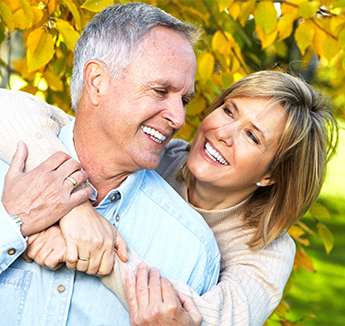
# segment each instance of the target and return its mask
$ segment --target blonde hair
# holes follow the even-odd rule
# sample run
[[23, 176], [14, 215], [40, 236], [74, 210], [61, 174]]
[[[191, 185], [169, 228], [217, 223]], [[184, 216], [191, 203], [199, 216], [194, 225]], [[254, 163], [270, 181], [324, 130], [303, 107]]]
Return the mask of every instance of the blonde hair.
[[[307, 84], [301, 79], [279, 71], [261, 71], [249, 75], [238, 81], [220, 94], [208, 109], [207, 115], [222, 105], [228, 98], [264, 98], [269, 100], [269, 104], [279, 104], [282, 108], [287, 121], [279, 142], [277, 153], [267, 171], [276, 182], [271, 186], [258, 188], [251, 197], [243, 211], [244, 221], [244, 227], [257, 229], [248, 244], [252, 249], [259, 249], [266, 246], [288, 229], [304, 215], [318, 196], [325, 178], [326, 164], [335, 151], [338, 143], [338, 125], [332, 115], [332, 111], [325, 98], [313, 87]], [[192, 187], [196, 179], [189, 170], [186, 163], [179, 170], [177, 178], [185, 180], [187, 187]]]

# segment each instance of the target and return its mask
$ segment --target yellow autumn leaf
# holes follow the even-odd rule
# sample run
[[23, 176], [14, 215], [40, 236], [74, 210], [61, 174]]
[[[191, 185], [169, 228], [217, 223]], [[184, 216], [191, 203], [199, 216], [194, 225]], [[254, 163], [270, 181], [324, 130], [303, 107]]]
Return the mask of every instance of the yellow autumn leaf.
[[114, 1], [112, 0], [86, 0], [82, 6], [80, 8], [88, 10], [94, 12], [99, 12], [103, 9], [110, 5], [114, 4]]
[[288, 0], [290, 1], [281, 3], [281, 15], [283, 16], [289, 13], [296, 11], [298, 11], [300, 4], [305, 0]]
[[33, 12], [34, 16], [33, 18], [32, 25], [34, 25], [41, 21], [42, 17], [43, 19], [43, 14], [44, 14], [42, 10], [37, 7], [32, 7]]
[[202, 81], [205, 82], [210, 78], [211, 78], [214, 68], [214, 63], [215, 61], [213, 55], [210, 53], [206, 53], [201, 59], [199, 62], [198, 67], [198, 69], [199, 75]]
[[337, 36], [345, 27], [345, 16], [337, 15], [339, 16], [335, 16], [331, 17], [330, 27], [333, 34]]
[[6, 24], [9, 29], [10, 33], [12, 33], [14, 29], [14, 20], [13, 15], [9, 7], [4, 3], [0, 1], [0, 13], [3, 20]]
[[48, 3], [48, 11], [49, 15], [53, 15], [52, 14], [55, 10], [56, 5], [55, 0], [49, 0]]
[[0, 2], [4, 2], [10, 9], [12, 13], [14, 13], [21, 8], [22, 8], [22, 7], [19, 1], [17, 0], [3, 0]]
[[340, 48], [339, 44], [337, 40], [330, 37], [329, 37], [323, 42], [322, 47], [324, 55], [324, 56], [327, 60], [329, 63], [338, 53]]
[[278, 22], [278, 27], [279, 41], [281, 41], [291, 35], [293, 30], [294, 21], [298, 19], [299, 15], [298, 11], [296, 10], [295, 10], [281, 17]]
[[256, 0], [250, 0], [248, 1], [242, 2], [240, 10], [239, 19], [240, 24], [244, 27], [248, 19], [248, 18], [252, 11], [256, 2]]
[[341, 31], [338, 38], [339, 43], [341, 47], [345, 50], [345, 29]]
[[59, 76], [54, 75], [53, 71], [49, 69], [50, 70], [46, 70], [43, 76], [49, 86], [49, 88], [53, 90], [54, 91], [63, 91], [63, 83]]
[[33, 54], [32, 55], [30, 51], [27, 52], [27, 56], [28, 72], [31, 72], [40, 68], [47, 64], [53, 57], [55, 52], [54, 47], [54, 43], [52, 35], [47, 32], [43, 32], [41, 36], [38, 44]]
[[218, 4], [219, 12], [223, 12], [224, 10], [228, 8], [233, 4], [234, 0], [217, 0]]
[[34, 17], [34, 12], [32, 8], [29, 3], [25, 0], [18, 0], [22, 8], [24, 16], [27, 22], [27, 28], [31, 27], [33, 23]]
[[204, 98], [197, 94], [193, 100], [187, 105], [187, 114], [190, 115], [196, 115], [205, 110], [206, 108], [206, 101]]
[[305, 21], [300, 24], [296, 29], [295, 34], [295, 39], [298, 47], [304, 56], [306, 48], [312, 44], [313, 39], [315, 32], [315, 27], [312, 22], [308, 21]]
[[27, 18], [24, 13], [23, 9], [19, 9], [13, 14], [14, 24], [15, 28], [24, 29], [22, 30], [27, 29], [31, 27], [31, 23]]
[[42, 35], [44, 32], [42, 28], [39, 28], [34, 30], [28, 35], [27, 42], [28, 53], [29, 52], [33, 55], [38, 45]]
[[306, 0], [301, 3], [299, 7], [299, 12], [304, 20], [306, 20], [311, 17], [313, 17], [319, 8], [320, 6], [320, 2], [318, 1], [310, 1]]
[[291, 226], [288, 232], [291, 237], [295, 239], [300, 237], [301, 236], [305, 234], [305, 231], [303, 230], [299, 227], [295, 225]]
[[301, 268], [309, 272], [314, 273], [316, 273], [315, 272], [311, 258], [304, 253], [297, 251], [295, 257], [293, 269], [296, 271], [298, 271], [300, 267]]
[[327, 34], [321, 29], [319, 28], [315, 28], [315, 32], [313, 40], [313, 47], [315, 54], [318, 58], [324, 57], [323, 46], [323, 44], [327, 38]]
[[230, 33], [226, 32], [217, 31], [214, 35], [212, 39], [212, 43], [211, 43], [213, 51], [217, 51], [222, 54], [230, 55], [231, 51], [231, 48], [234, 42], [235, 42], [233, 37]]
[[74, 18], [76, 24], [77, 30], [81, 31], [82, 29], [80, 14], [75, 3], [73, 1], [69, 0], [65, 0], [64, 2], [65, 2], [68, 8], [72, 14]]
[[231, 16], [234, 20], [237, 20], [238, 16], [239, 18], [240, 10], [241, 10], [240, 5], [236, 2], [232, 4], [229, 9], [229, 12]]
[[332, 249], [333, 249], [334, 243], [334, 237], [331, 231], [324, 225], [322, 223], [318, 223], [317, 226], [317, 228], [321, 237], [323, 241], [324, 246], [327, 254], [329, 254]]
[[271, 1], [260, 1], [257, 5], [254, 18], [257, 26], [259, 26], [263, 33], [267, 35], [268, 34], [272, 32], [276, 26], [278, 18], [277, 17], [277, 12], [273, 2]]
[[261, 26], [256, 25], [255, 28], [259, 38], [262, 44], [262, 49], [264, 49], [266, 48], [273, 43], [276, 39], [278, 34], [278, 30], [277, 26], [275, 27], [273, 31], [272, 30], [269, 34], [265, 34], [260, 27]]
[[78, 32], [67, 22], [63, 20], [59, 19], [56, 19], [56, 28], [60, 33], [61, 34], [66, 45], [72, 52], [74, 52], [74, 48], [76, 43], [80, 36]]
[[25, 86], [20, 88], [19, 90], [33, 95], [37, 95], [35, 94], [39, 91], [38, 87], [34, 86], [30, 84], [29, 84]]

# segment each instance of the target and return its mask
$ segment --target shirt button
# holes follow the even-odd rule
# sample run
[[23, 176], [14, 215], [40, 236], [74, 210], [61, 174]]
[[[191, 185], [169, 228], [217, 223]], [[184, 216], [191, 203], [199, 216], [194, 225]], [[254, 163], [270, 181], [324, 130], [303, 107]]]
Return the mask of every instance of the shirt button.
[[135, 271], [136, 269], [136, 267], [131, 263], [128, 264], [128, 269], [132, 271]]
[[114, 194], [110, 197], [110, 201], [114, 201], [116, 198], [116, 194]]
[[57, 151], [55, 149], [51, 147], [51, 148], [48, 149], [48, 153], [51, 154], [53, 154]]
[[117, 215], [115, 219], [116, 219], [117, 223], [120, 219], [121, 218]]
[[16, 252], [17, 251], [13, 248], [12, 248], [8, 250], [8, 254], [10, 255], [14, 255]]
[[35, 136], [37, 139], [42, 139], [44, 137], [42, 133], [41, 132], [37, 132], [36, 131]]
[[63, 285], [59, 285], [57, 288], [58, 292], [63, 293], [65, 291], [65, 287]]

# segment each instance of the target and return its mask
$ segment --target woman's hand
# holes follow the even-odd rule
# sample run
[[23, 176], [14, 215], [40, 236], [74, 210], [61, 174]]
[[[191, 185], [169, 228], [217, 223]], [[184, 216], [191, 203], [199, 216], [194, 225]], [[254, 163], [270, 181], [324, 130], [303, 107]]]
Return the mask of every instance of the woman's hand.
[[115, 248], [120, 259], [124, 262], [128, 260], [127, 255], [127, 246], [125, 242], [118, 232], [115, 226], [102, 216], [98, 214], [92, 206], [90, 202], [85, 202], [74, 209], [59, 221], [62, 233], [66, 242], [67, 248], [65, 259], [67, 267], [72, 270], [75, 269], [89, 274], [101, 276], [109, 274], [113, 268], [115, 257]]
[[22, 254], [23, 258], [29, 262], [33, 260], [38, 264], [48, 269], [55, 270], [62, 266], [65, 259], [66, 248], [66, 244], [61, 232], [59, 225], [54, 225], [48, 229], [35, 234], [28, 237], [27, 246], [27, 250]]
[[153, 326], [157, 325], [172, 326], [197, 326], [202, 324], [202, 317], [194, 302], [189, 296], [176, 292], [174, 288], [167, 278], [161, 277], [158, 268], [151, 268], [149, 275], [145, 263], [139, 263], [137, 271], [137, 279], [132, 271], [128, 271], [126, 277], [127, 293], [128, 297], [130, 320], [132, 326]]

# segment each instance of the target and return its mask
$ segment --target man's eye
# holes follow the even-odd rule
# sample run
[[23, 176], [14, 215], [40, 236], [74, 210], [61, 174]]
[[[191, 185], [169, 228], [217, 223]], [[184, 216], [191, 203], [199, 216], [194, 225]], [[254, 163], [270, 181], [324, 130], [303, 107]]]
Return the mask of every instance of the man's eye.
[[188, 105], [190, 101], [189, 99], [182, 99], [183, 105], [184, 106]]
[[233, 115], [232, 111], [228, 108], [224, 107], [223, 110], [226, 114], [231, 116], [232, 118], [233, 116]]
[[167, 91], [168, 90], [162, 89], [154, 89], [155, 92], [160, 95], [166, 95]]

